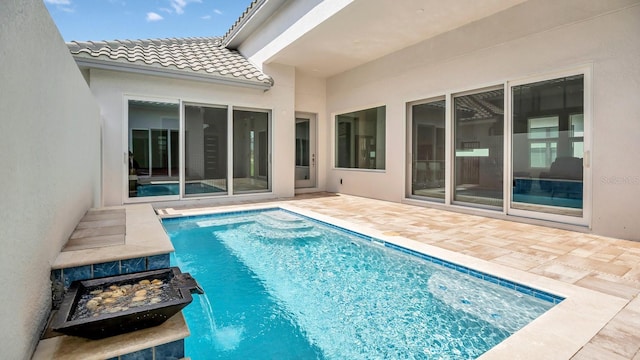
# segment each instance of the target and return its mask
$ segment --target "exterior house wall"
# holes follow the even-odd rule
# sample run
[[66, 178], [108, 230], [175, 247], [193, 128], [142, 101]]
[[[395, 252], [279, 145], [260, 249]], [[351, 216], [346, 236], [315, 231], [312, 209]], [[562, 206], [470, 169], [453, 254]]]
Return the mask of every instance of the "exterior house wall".
[[270, 110], [272, 114], [272, 192], [270, 196], [289, 197], [294, 196], [294, 151], [293, 153], [295, 120], [294, 111], [294, 91], [295, 75], [294, 68], [278, 65], [268, 67], [268, 73], [275, 79], [275, 86], [268, 91], [208, 83], [164, 78], [138, 74], [124, 73], [108, 70], [91, 69], [90, 86], [102, 110], [104, 120], [103, 141], [104, 164], [103, 171], [104, 195], [103, 200], [105, 206], [122, 204], [125, 199], [125, 178], [126, 166], [124, 153], [127, 149], [127, 140], [124, 129], [127, 109], [125, 96], [132, 98], [154, 98], [160, 101], [174, 101], [181, 100], [200, 104], [221, 105], [246, 108]]
[[[636, 120], [640, 111], [637, 95], [640, 91], [640, 69], [638, 62], [640, 47], [637, 36], [640, 32], [640, 7], [636, 1], [599, 2], [585, 0], [582, 7], [572, 7], [563, 3], [530, 2], [402, 50], [327, 80], [327, 112], [331, 118], [337, 114], [386, 104], [386, 142], [387, 158], [385, 171], [370, 171], [335, 169], [331, 160], [327, 181], [327, 190], [399, 202], [405, 198], [407, 161], [406, 131], [408, 102], [503, 84], [507, 81], [522, 80], [532, 76], [552, 76], [556, 72], [586, 68], [592, 73], [591, 97], [586, 100], [592, 111], [592, 153], [591, 160], [592, 204], [592, 232], [599, 234], [629, 239], [640, 240], [640, 224], [635, 220], [640, 209], [640, 171], [635, 164], [640, 163], [640, 143], [636, 140], [640, 130], [640, 122]], [[325, 139], [333, 152], [332, 127]], [[557, 11], [549, 12], [545, 18], [545, 7], [557, 7]], [[600, 6], [613, 6], [606, 9]]]
[[99, 108], [41, 0], [7, 0], [0, 3], [0, 57], [2, 64], [0, 71], [0, 133], [2, 137], [0, 144], [0, 201], [3, 209], [0, 218], [0, 282], [2, 286], [0, 293], [0, 347], [3, 359], [30, 359], [51, 308], [51, 294], [50, 275], [51, 265], [84, 213], [99, 201], [100, 175], [100, 117]]

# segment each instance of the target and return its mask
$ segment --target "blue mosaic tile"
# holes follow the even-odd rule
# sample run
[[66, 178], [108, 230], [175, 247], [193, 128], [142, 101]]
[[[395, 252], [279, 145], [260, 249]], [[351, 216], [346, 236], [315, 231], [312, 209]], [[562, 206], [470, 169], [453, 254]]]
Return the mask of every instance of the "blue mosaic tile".
[[161, 345], [155, 346], [155, 359], [162, 359], [171, 360], [180, 359], [184, 357], [184, 340], [178, 340], [173, 342]]
[[120, 274], [120, 261], [112, 261], [114, 262], [109, 262], [97, 264], [93, 264], [93, 278], [97, 278], [116, 275]]
[[149, 360], [153, 359], [153, 349], [150, 348], [146, 349], [123, 355], [120, 356], [120, 360]]
[[81, 266], [63, 269], [62, 273], [64, 281], [64, 286], [69, 287], [73, 281], [78, 280], [84, 280], [92, 278], [92, 269], [91, 265], [84, 265], [86, 266]]
[[152, 256], [147, 257], [147, 270], [153, 270], [167, 268], [170, 266], [170, 256], [167, 252], [167, 254], [164, 254]]
[[136, 258], [124, 260], [120, 260], [121, 266], [121, 274], [125, 274], [143, 271], [147, 270], [146, 269], [146, 258]]

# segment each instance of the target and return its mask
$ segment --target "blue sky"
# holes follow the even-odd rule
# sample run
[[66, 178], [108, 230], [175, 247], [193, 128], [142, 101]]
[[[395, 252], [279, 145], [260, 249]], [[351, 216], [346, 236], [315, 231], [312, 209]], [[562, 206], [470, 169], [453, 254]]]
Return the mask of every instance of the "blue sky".
[[65, 41], [144, 39], [157, 38], [223, 36], [253, 0], [43, 0]]

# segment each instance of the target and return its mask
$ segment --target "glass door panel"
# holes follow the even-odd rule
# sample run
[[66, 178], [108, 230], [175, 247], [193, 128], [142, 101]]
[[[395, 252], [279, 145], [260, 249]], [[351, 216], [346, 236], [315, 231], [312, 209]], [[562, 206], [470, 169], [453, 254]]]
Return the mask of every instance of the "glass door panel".
[[295, 162], [295, 188], [304, 188], [315, 187], [315, 119], [307, 118], [296, 118]]
[[582, 217], [583, 201], [584, 111], [583, 101], [584, 77], [580, 75], [512, 87], [513, 114], [512, 139], [512, 174], [513, 182], [511, 208]]
[[128, 100], [129, 163], [128, 176], [128, 198], [179, 195], [178, 185], [179, 177], [178, 169], [179, 159], [178, 154], [179, 104], [132, 100]]
[[227, 189], [227, 115], [228, 111], [226, 107], [201, 106], [193, 105], [185, 105], [184, 113], [185, 119], [185, 158], [184, 171], [185, 175], [184, 192], [185, 196], [197, 196], [227, 194]]
[[270, 146], [269, 142], [270, 136], [269, 112], [263, 111], [233, 110], [233, 193], [259, 192], [270, 191], [270, 185], [269, 178], [270, 170]]
[[412, 161], [411, 170], [411, 195], [434, 199], [441, 201], [445, 199], [445, 100], [440, 100], [411, 106], [411, 127], [412, 131], [411, 144]]
[[472, 205], [502, 209], [503, 205], [504, 123], [504, 93], [503, 89], [498, 89], [479, 93], [454, 97], [454, 126], [455, 142], [454, 175], [455, 182], [454, 193], [454, 201]]

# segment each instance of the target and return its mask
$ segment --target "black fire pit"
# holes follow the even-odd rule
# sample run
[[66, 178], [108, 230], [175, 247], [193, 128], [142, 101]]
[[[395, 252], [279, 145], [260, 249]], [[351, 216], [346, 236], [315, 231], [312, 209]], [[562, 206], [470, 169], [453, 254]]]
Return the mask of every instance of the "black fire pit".
[[159, 325], [178, 312], [192, 301], [191, 292], [202, 293], [202, 289], [188, 273], [183, 273], [176, 267], [74, 282], [70, 287], [53, 322], [52, 329], [60, 333], [94, 339], [98, 339]]

